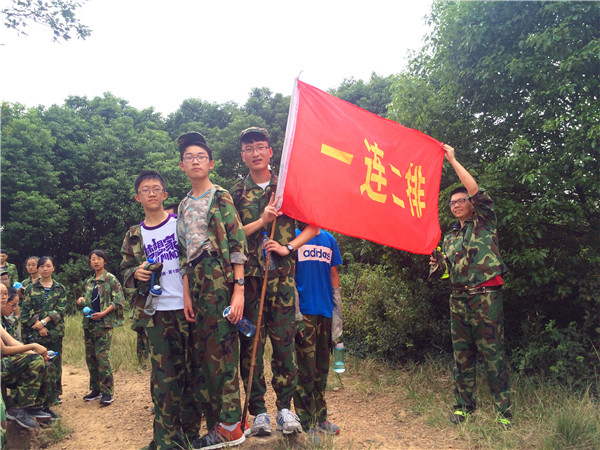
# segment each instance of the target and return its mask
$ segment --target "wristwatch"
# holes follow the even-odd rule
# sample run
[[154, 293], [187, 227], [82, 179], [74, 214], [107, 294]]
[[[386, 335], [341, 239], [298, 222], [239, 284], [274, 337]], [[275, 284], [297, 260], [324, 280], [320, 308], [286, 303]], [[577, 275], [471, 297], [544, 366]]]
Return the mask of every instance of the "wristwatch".
[[292, 251], [293, 253], [295, 249], [292, 244], [287, 244], [286, 246], [290, 253], [291, 255]]
[[46, 321], [42, 319], [41, 321], [40, 319], [40, 321], [45, 328], [47, 324], [47, 323]]
[[240, 279], [235, 279], [234, 282], [235, 283], [240, 285], [243, 286], [245, 285], [245, 279], [243, 278], [238, 278]]

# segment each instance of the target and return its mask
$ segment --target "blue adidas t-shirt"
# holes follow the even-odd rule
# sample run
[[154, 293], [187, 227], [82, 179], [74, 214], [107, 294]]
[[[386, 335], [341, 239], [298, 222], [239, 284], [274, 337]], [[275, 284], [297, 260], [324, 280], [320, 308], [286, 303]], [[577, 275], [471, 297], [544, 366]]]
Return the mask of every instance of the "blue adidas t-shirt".
[[[298, 249], [295, 279], [300, 299], [300, 309], [303, 314], [320, 315], [331, 318], [333, 309], [333, 289], [331, 283], [331, 267], [342, 264], [342, 260], [336, 240], [329, 232], [320, 229], [320, 233], [304, 245]], [[300, 235], [300, 230], [296, 230], [296, 236]]]

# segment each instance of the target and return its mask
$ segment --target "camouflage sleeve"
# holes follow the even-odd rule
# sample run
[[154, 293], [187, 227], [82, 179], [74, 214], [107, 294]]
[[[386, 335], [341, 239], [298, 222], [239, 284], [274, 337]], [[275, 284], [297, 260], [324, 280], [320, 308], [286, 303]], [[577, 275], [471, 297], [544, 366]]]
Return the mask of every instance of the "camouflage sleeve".
[[30, 321], [33, 314], [32, 302], [31, 297], [31, 293], [33, 285], [29, 284], [25, 290], [24, 298], [20, 306], [22, 329], [22, 334], [26, 336], [26, 335], [30, 334], [31, 326]]
[[119, 281], [114, 275], [110, 274], [111, 300], [111, 304], [115, 309], [115, 310], [123, 308], [124, 300], [124, 295], [122, 287]]
[[19, 277], [17, 267], [13, 264], [8, 264], [7, 271], [9, 275], [10, 285], [12, 286], [14, 282], [18, 282], [19, 281]]
[[180, 271], [183, 277], [185, 273], [185, 268], [187, 264], [187, 251], [185, 235], [186, 235], [186, 231], [184, 219], [184, 212], [185, 208], [183, 207], [184, 201], [181, 201], [178, 208], [177, 221], [178, 250], [179, 255]]
[[66, 289], [61, 285], [57, 288], [57, 292], [53, 299], [52, 306], [54, 308], [47, 313], [55, 324], [59, 323], [63, 318], [67, 305], [67, 300]]
[[122, 244], [121, 250], [122, 260], [120, 266], [123, 278], [123, 286], [126, 288], [135, 289], [136, 282], [133, 275], [138, 267], [145, 258], [145, 253], [143, 256], [135, 253], [140, 253], [135, 251], [134, 246], [138, 246], [135, 241], [137, 236], [132, 236], [132, 228], [126, 234]]
[[475, 211], [479, 216], [484, 218], [486, 222], [490, 223], [495, 226], [496, 224], [496, 216], [494, 210], [494, 202], [484, 191], [480, 189], [476, 194], [471, 197], [471, 200]]
[[219, 206], [229, 244], [230, 262], [233, 264], [244, 264], [247, 260], [248, 250], [246, 237], [243, 226], [233, 202], [232, 196], [225, 190], [219, 198]]

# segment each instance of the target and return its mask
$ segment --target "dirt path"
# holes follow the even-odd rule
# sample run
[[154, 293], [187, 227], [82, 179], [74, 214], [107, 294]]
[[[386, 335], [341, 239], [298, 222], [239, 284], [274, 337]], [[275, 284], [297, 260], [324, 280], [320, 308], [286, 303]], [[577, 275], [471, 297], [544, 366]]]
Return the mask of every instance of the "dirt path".
[[[58, 450], [101, 449], [138, 449], [148, 444], [152, 437], [152, 417], [149, 390], [149, 371], [136, 373], [120, 371], [115, 374], [115, 402], [107, 407], [100, 407], [98, 402], [85, 402], [81, 399], [88, 391], [88, 369], [65, 365], [63, 369], [63, 404], [54, 408], [61, 415], [64, 426], [73, 431], [68, 437], [46, 448]], [[457, 433], [452, 430], [436, 430], [426, 425], [424, 418], [406, 414], [404, 405], [391, 395], [367, 396], [360, 390], [358, 381], [350, 372], [343, 376], [344, 387], [328, 391], [329, 412], [331, 421], [339, 425], [342, 431], [339, 436], [333, 438], [333, 449], [352, 449], [461, 448]], [[304, 448], [304, 433], [283, 443], [279, 432], [270, 438], [249, 438], [240, 448], [246, 450], [256, 448]], [[272, 390], [268, 387], [268, 407], [271, 413], [275, 409]]]

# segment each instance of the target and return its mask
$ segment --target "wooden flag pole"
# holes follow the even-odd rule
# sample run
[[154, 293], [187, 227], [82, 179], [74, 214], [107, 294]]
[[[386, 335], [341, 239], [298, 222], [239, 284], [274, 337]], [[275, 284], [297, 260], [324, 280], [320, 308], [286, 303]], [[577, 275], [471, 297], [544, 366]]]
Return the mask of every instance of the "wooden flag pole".
[[[241, 421], [241, 428], [243, 432], [245, 429], [246, 420], [253, 378], [257, 348], [262, 322], [264, 302], [268, 280], [268, 270], [270, 262], [271, 251], [267, 251], [262, 289], [259, 306], [259, 312], [256, 326], [256, 330], [253, 342], [251, 362], [246, 390], [244, 406]], [[276, 223], [276, 218], [273, 223], [270, 235], [270, 239], [273, 240]]]

